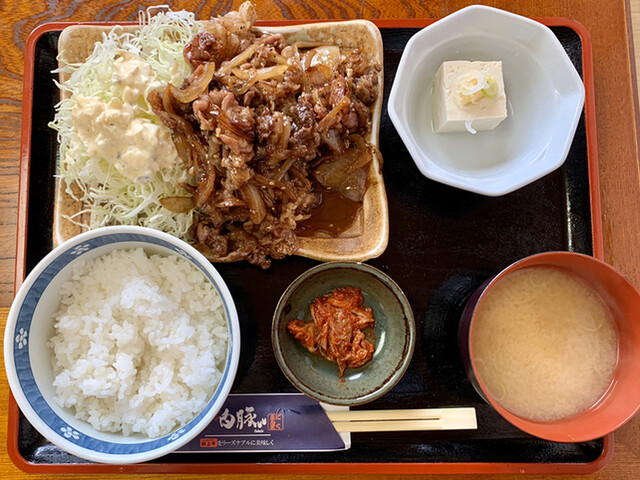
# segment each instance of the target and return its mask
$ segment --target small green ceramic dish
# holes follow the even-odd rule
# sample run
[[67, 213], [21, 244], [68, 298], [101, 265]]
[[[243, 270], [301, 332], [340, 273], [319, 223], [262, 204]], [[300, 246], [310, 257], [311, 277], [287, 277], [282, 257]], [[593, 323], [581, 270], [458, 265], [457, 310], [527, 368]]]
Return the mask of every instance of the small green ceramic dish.
[[[272, 344], [276, 358], [284, 374], [294, 386], [307, 395], [328, 404], [354, 406], [375, 400], [390, 390], [404, 374], [412, 357], [415, 341], [415, 327], [413, 313], [406, 297], [398, 285], [385, 274], [367, 264], [343, 262], [332, 262], [319, 265], [307, 271], [294, 280], [283, 294], [277, 306], [272, 323]], [[362, 367], [345, 369], [342, 382], [339, 376], [337, 364], [310, 352], [299, 343], [287, 329], [288, 322], [297, 319], [311, 321], [309, 306], [316, 298], [332, 292], [336, 288], [346, 286], [360, 287], [366, 306], [372, 308], [375, 321], [373, 332], [365, 330], [365, 336], [374, 340], [375, 350], [372, 359]]]

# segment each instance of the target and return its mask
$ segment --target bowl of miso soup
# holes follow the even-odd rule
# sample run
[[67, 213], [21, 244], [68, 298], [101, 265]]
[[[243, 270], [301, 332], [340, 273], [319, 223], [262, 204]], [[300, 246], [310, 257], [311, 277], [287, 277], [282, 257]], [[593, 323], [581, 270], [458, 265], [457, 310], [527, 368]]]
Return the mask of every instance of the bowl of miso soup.
[[609, 265], [591, 256], [570, 252], [546, 252], [531, 256], [514, 263], [486, 282], [472, 295], [463, 312], [459, 330], [459, 346], [467, 373], [478, 393], [508, 421], [525, 432], [544, 439], [560, 442], [583, 442], [604, 436], [619, 428], [640, 409], [640, 383], [638, 379], [640, 364], [640, 293], [625, 277]]

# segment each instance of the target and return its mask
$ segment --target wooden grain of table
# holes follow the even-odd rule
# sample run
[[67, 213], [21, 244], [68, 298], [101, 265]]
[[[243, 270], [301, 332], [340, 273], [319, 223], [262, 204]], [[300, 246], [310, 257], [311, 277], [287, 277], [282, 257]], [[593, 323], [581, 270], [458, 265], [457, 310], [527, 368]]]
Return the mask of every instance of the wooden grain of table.
[[[640, 23], [640, 0], [592, 0], [502, 0], [473, 2], [461, 0], [335, 0], [309, 0], [305, 1], [267, 0], [256, 3], [260, 19], [393, 18], [438, 18], [472, 3], [480, 3], [508, 10], [527, 16], [572, 18], [582, 23], [590, 33], [593, 45], [598, 152], [599, 156], [605, 259], [629, 278], [636, 285], [640, 287], [640, 180], [638, 156], [637, 109], [633, 64], [631, 60], [631, 8]], [[39, 24], [50, 21], [118, 21], [135, 19], [138, 8], [165, 2], [97, 0], [82, 3], [75, 0], [32, 0], [28, 2], [7, 0], [0, 3], [0, 100], [0, 325], [4, 331], [7, 310], [13, 297], [20, 129], [24, 46], [29, 32]], [[615, 451], [612, 461], [604, 470], [586, 477], [565, 476], [561, 478], [617, 479], [632, 480], [640, 479], [640, 416], [636, 417], [616, 434]], [[189, 9], [202, 19], [237, 8], [241, 2], [228, 0], [213, 2], [180, 0], [169, 3], [173, 9]], [[3, 367], [0, 372], [0, 438], [6, 438], [7, 412], [9, 390]], [[5, 447], [0, 450], [0, 478], [25, 478], [29, 476], [16, 468], [9, 459]], [[301, 476], [296, 478], [330, 478], [334, 480], [365, 477], [340, 475], [328, 473], [320, 476]], [[121, 478], [116, 475], [95, 475], [90, 478]], [[240, 475], [220, 475], [222, 479], [244, 478]], [[158, 475], [139, 475], [139, 479], [150, 479]], [[188, 478], [198, 479], [206, 476], [194, 475]], [[479, 476], [476, 478], [497, 478], [497, 476]], [[33, 474], [33, 478], [50, 478]], [[420, 479], [431, 476], [414, 476]], [[535, 479], [548, 477], [530, 476]]]

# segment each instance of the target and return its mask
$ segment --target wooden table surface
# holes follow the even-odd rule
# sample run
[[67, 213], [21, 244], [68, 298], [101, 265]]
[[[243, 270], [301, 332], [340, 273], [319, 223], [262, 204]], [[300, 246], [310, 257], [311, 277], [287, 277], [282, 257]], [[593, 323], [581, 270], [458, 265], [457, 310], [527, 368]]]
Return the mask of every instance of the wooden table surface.
[[[534, 0], [502, 0], [473, 2], [462, 0], [309, 0], [303, 1], [268, 0], [256, 3], [260, 19], [325, 18], [435, 18], [444, 16], [471, 3], [481, 3], [533, 17], [569, 17], [582, 23], [590, 33], [593, 45], [597, 130], [605, 256], [605, 260], [621, 271], [636, 285], [640, 286], [640, 184], [637, 133], [636, 100], [633, 65], [630, 54], [630, 17], [628, 3], [623, 0]], [[14, 261], [20, 146], [21, 109], [24, 47], [29, 32], [39, 24], [51, 21], [114, 21], [135, 19], [138, 8], [161, 2], [118, 0], [94, 0], [87, 2], [72, 0], [8, 0], [0, 3], [0, 29], [4, 32], [0, 39], [0, 307], [9, 307], [13, 294]], [[595, 474], [581, 478], [634, 480], [640, 478], [640, 415], [616, 433], [614, 457], [606, 468]], [[231, 0], [205, 2], [187, 1], [168, 2], [172, 8], [193, 10], [202, 19], [237, 8], [240, 2]], [[2, 367], [0, 375], [0, 438], [6, 438], [7, 412], [9, 389]], [[0, 450], [0, 478], [21, 478], [29, 476], [15, 467], [7, 456], [6, 447]], [[7, 309], [0, 308], [0, 324], [3, 330]], [[337, 476], [327, 473], [326, 477], [334, 480], [359, 477]], [[224, 475], [218, 478], [242, 478]]]

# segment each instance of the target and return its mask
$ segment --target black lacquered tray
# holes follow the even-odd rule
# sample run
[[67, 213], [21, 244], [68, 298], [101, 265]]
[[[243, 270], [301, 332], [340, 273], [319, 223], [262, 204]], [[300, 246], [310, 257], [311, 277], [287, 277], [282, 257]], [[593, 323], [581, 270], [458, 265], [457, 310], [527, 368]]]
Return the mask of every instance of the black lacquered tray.
[[[324, 472], [328, 463], [337, 473], [494, 472], [585, 473], [604, 467], [613, 449], [612, 437], [576, 444], [546, 442], [529, 436], [507, 423], [480, 398], [466, 378], [458, 353], [457, 332], [459, 316], [467, 298], [480, 283], [514, 261], [541, 251], [569, 250], [598, 256], [601, 246], [598, 217], [597, 161], [587, 145], [594, 145], [593, 105], [590, 49], [585, 47], [589, 36], [579, 24], [565, 19], [543, 19], [553, 30], [588, 87], [586, 107], [564, 167], [511, 194], [493, 199], [432, 182], [420, 174], [395, 130], [384, 107], [380, 134], [390, 218], [389, 246], [382, 256], [369, 262], [391, 276], [405, 292], [415, 313], [417, 336], [415, 352], [407, 373], [391, 392], [364, 408], [400, 408], [472, 406], [478, 410], [477, 431], [377, 433], [352, 434], [352, 448], [339, 452], [307, 453], [196, 454], [176, 453], [143, 465], [125, 467], [97, 466], [68, 455], [42, 438], [21, 414], [10, 422], [9, 451], [15, 463], [25, 470], [37, 472], [287, 472]], [[21, 219], [18, 254], [25, 263], [25, 274], [52, 248], [52, 228], [57, 144], [55, 132], [48, 128], [59, 95], [50, 72], [56, 67], [57, 43], [61, 25], [42, 26], [29, 41], [33, 74], [25, 83], [25, 101], [31, 100], [30, 127], [22, 142], [29, 142], [22, 168], [22, 186], [21, 199], [26, 218]], [[236, 300], [242, 335], [241, 358], [233, 393], [295, 392], [277, 366], [270, 343], [271, 318], [281, 293], [298, 275], [318, 262], [294, 256], [274, 263], [266, 272], [245, 263], [216, 265]], [[404, 45], [417, 29], [432, 21], [379, 21], [384, 42], [385, 98], [389, 92]]]

